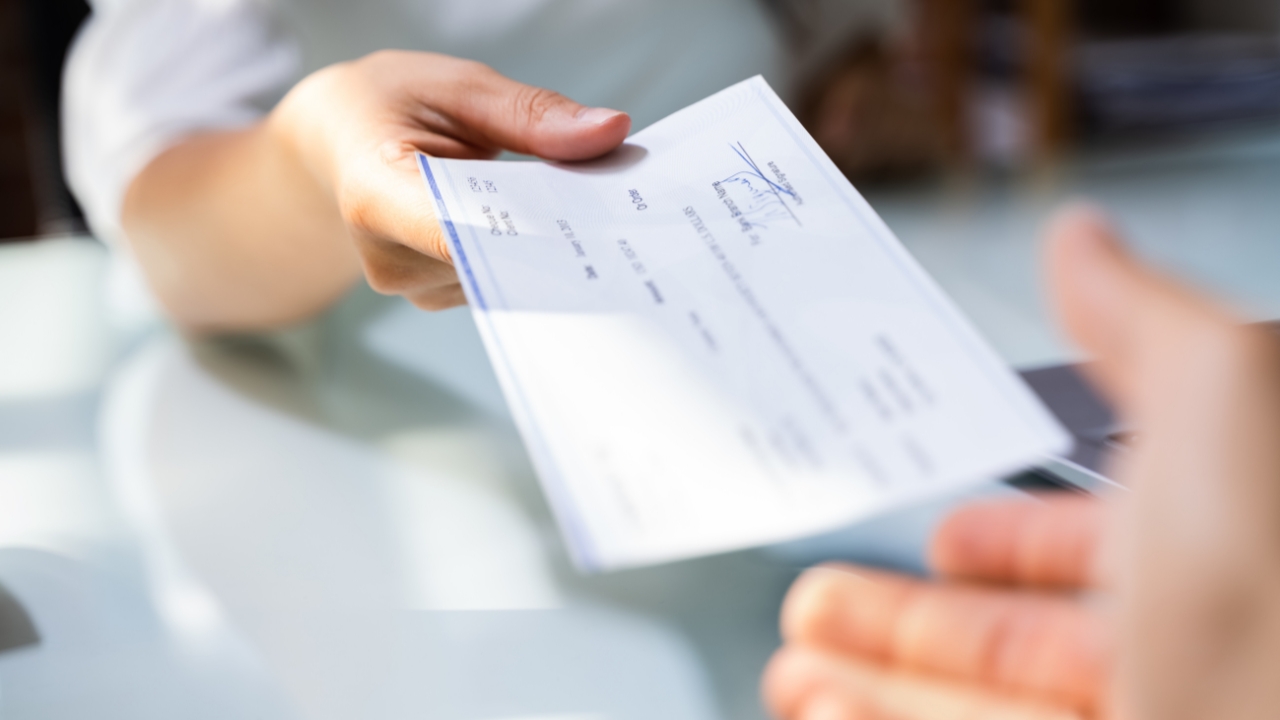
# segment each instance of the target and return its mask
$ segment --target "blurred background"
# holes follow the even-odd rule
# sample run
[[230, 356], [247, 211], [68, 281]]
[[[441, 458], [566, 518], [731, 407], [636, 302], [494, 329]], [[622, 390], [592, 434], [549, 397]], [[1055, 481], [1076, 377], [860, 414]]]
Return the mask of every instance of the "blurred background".
[[[946, 174], [1020, 171], [1044, 166], [1082, 148], [1167, 144], [1274, 121], [1280, 113], [1280, 5], [1266, 0], [914, 0], [909, 6], [907, 26], [882, 36], [856, 37], [819, 68], [806, 71], [791, 104], [837, 162], [861, 187]], [[62, 179], [58, 137], [60, 77], [65, 51], [90, 9], [84, 0], [0, 0], [0, 229], [0, 238], [11, 240], [84, 231], [83, 217]], [[789, 14], [803, 13], [804, 3], [787, 3]]]
[[917, 176], [933, 170], [966, 171], [1019, 170], [1057, 160], [1070, 151], [1100, 144], [1174, 142], [1194, 135], [1274, 119], [1280, 106], [1280, 48], [1277, 44], [1278, 5], [1264, 0], [1120, 0], [920, 0], [911, 6], [909, 26], [897, 36], [861, 39], [824, 72], [818, 72], [795, 102], [815, 134], [855, 181]]
[[[924, 541], [950, 499], [790, 546], [587, 578], [570, 569], [467, 310], [428, 314], [360, 290], [326, 317], [268, 338], [189, 340], [112, 292], [107, 249], [91, 237], [62, 177], [58, 140], [60, 75], [66, 49], [90, 10], [83, 0], [0, 0], [0, 718], [263, 718], [438, 717], [447, 720], [600, 720], [605, 717], [763, 718], [756, 682], [777, 638], [777, 604], [799, 568], [817, 559], [843, 557], [918, 570]], [[901, 21], [855, 36], [797, 70], [787, 101], [896, 234], [1011, 365], [1027, 369], [1079, 359], [1058, 333], [1042, 295], [1037, 238], [1046, 217], [1065, 201], [1083, 197], [1104, 205], [1142, 255], [1226, 297], [1252, 319], [1280, 318], [1280, 3], [1273, 0], [902, 0]], [[818, 0], [740, 0], [768, 5], [794, 46], [804, 46]]]
[[62, 65], [66, 52], [77, 29], [90, 12], [85, 0], [0, 0], [0, 238], [8, 239], [74, 233], [84, 229], [81, 213], [62, 179], [58, 127]]

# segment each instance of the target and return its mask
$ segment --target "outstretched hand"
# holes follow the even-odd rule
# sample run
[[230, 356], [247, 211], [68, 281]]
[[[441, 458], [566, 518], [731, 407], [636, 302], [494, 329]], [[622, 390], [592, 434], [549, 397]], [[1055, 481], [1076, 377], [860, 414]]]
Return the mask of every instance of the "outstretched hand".
[[931, 582], [843, 564], [810, 569], [793, 587], [783, 608], [784, 645], [766, 671], [763, 694], [774, 714], [787, 720], [894, 720], [1123, 718], [1129, 720], [1269, 718], [1280, 704], [1280, 533], [1280, 360], [1280, 342], [1271, 331], [1241, 325], [1219, 305], [1140, 263], [1123, 249], [1109, 225], [1093, 210], [1063, 212], [1050, 228], [1046, 257], [1054, 298], [1067, 330], [1091, 356], [1090, 374], [1129, 425], [1139, 429], [1134, 449], [1119, 460], [1114, 472], [1133, 492], [1105, 503], [1078, 497], [988, 503], [962, 508], [942, 525], [933, 541], [931, 563], [937, 575]]
[[419, 177], [414, 155], [419, 151], [442, 157], [488, 158], [505, 149], [553, 160], [578, 160], [603, 155], [624, 141], [631, 121], [622, 111], [585, 107], [551, 91], [518, 83], [479, 63], [428, 53], [387, 51], [317, 71], [295, 86], [264, 121], [246, 128], [197, 132], [157, 156], [132, 180], [123, 205], [123, 225], [131, 249], [168, 314], [181, 325], [199, 331], [251, 330], [285, 325], [325, 309], [362, 275], [376, 291], [404, 296], [423, 309], [440, 309], [465, 302], [429, 197]]
[[630, 128], [630, 118], [620, 111], [585, 107], [557, 93], [511, 80], [482, 64], [443, 55], [397, 51], [386, 51], [318, 71], [296, 86], [274, 112], [268, 124], [283, 146], [289, 148], [333, 201], [359, 255], [364, 274], [375, 291], [404, 296], [423, 309], [438, 309], [466, 302], [450, 262], [450, 252], [422, 186], [415, 158], [418, 151], [439, 157], [487, 159], [504, 150], [562, 161], [592, 159], [621, 145]]
[[828, 565], [808, 570], [792, 588], [781, 615], [785, 646], [774, 658], [765, 676], [764, 693], [774, 715], [788, 720], [1006, 718], [1041, 720], [1100, 717], [1108, 706], [1107, 684], [1112, 654], [1102, 616], [1079, 595], [1094, 584], [1102, 517], [1100, 504], [1077, 496], [983, 502], [961, 509], [946, 520], [933, 539], [930, 561], [939, 578], [932, 582], [850, 565]]

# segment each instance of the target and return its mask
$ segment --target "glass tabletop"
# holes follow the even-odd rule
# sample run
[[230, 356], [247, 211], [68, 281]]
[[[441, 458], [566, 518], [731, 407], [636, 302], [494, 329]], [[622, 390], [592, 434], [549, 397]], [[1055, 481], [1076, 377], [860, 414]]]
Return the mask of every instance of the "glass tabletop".
[[[572, 570], [466, 310], [428, 314], [360, 288], [319, 321], [269, 336], [191, 340], [103, 301], [111, 273], [104, 249], [85, 239], [63, 239], [0, 249], [0, 588], [0, 711], [5, 717], [438, 718], [445, 720], [584, 720], [588, 718], [763, 718], [757, 680], [778, 640], [777, 613], [786, 587], [811, 562], [842, 557], [918, 571], [932, 524], [959, 498], [947, 498], [810, 540], [631, 571], [585, 576]], [[1011, 364], [1042, 365], [1071, 358], [1042, 301], [1035, 238], [1047, 214], [1065, 198], [1092, 196], [1113, 212], [1141, 252], [1231, 298], [1256, 319], [1279, 316], [1280, 205], [1268, 199], [1280, 185], [1280, 131], [1266, 128], [1187, 146], [1084, 155], [1047, 176], [876, 190], [868, 200]], [[995, 485], [977, 492], [1013, 492]]]

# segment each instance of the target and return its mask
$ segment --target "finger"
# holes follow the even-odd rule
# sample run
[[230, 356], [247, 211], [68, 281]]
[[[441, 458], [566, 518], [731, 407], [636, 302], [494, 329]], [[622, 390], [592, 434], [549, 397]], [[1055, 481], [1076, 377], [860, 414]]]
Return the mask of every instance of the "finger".
[[1076, 709], [1059, 707], [1045, 702], [1005, 695], [971, 685], [895, 670], [865, 660], [802, 646], [788, 646], [779, 651], [769, 664], [762, 684], [765, 702], [775, 716], [787, 720], [973, 720], [1083, 720], [1086, 714]]
[[930, 565], [937, 573], [954, 578], [1055, 588], [1077, 588], [1093, 585], [1105, 521], [1105, 507], [1095, 499], [1070, 495], [1061, 497], [1045, 497], [1043, 501], [1025, 498], [982, 501], [963, 506], [945, 519], [934, 534], [929, 551]]
[[435, 291], [447, 286], [459, 284], [456, 275], [451, 265], [395, 242], [374, 237], [365, 237], [357, 240], [357, 248], [360, 254], [364, 272], [372, 289], [382, 294], [413, 297]]
[[407, 295], [409, 301], [421, 310], [436, 311], [467, 304], [465, 293], [460, 283], [454, 282], [453, 284], [441, 287], [435, 287], [423, 292]]
[[[376, 241], [376, 248], [383, 254], [392, 254], [393, 266], [407, 266], [414, 263], [409, 255], [397, 252], [393, 245], [402, 246], [435, 261], [451, 263], [451, 254], [442, 226], [437, 220], [433, 201], [424, 187], [417, 163], [417, 148], [403, 141], [391, 140], [371, 151], [353, 156], [346, 166], [336, 193], [340, 211], [349, 231], [357, 241]], [[404, 278], [387, 278], [398, 285]], [[425, 259], [420, 262], [423, 267], [430, 265]], [[388, 292], [401, 292], [389, 287]]]
[[[1071, 337], [1088, 352], [1123, 347], [1123, 332], [1129, 321], [1125, 315], [1130, 311], [1128, 281], [1134, 272], [1128, 257], [1120, 247], [1112, 227], [1100, 211], [1085, 205], [1075, 205], [1060, 211], [1050, 222], [1046, 236], [1046, 264], [1051, 291], [1061, 322]], [[1112, 382], [1104, 372], [1094, 377], [1110, 395]]]
[[999, 591], [984, 587], [922, 582], [893, 574], [848, 566], [828, 566], [807, 571], [792, 587], [783, 606], [782, 631], [788, 641], [827, 648], [901, 670], [928, 673], [1017, 693], [1028, 693], [1074, 707], [1089, 708], [1102, 693], [1108, 668], [1107, 644], [1098, 619], [1082, 605], [1060, 598], [1028, 592]]
[[442, 85], [446, 89], [444, 93], [422, 98], [424, 102], [450, 120], [452, 131], [476, 139], [477, 143], [554, 160], [572, 161], [598, 157], [619, 146], [625, 139], [630, 129], [630, 117], [621, 111], [584, 106], [553, 91], [516, 82], [481, 64], [454, 61], [449, 66], [450, 75]]
[[852, 698], [846, 693], [835, 690], [821, 690], [803, 702], [798, 712], [793, 715], [801, 720], [864, 720], [869, 717], [873, 709], [866, 707], [861, 698]]
[[435, 213], [416, 173], [408, 173], [398, 158], [383, 154], [366, 162], [381, 164], [370, 169], [367, 165], [355, 171], [359, 178], [357, 189], [345, 194], [343, 215], [361, 261], [362, 270], [371, 288], [382, 294], [404, 296], [420, 308], [438, 310], [465, 302], [440, 224], [435, 220]]

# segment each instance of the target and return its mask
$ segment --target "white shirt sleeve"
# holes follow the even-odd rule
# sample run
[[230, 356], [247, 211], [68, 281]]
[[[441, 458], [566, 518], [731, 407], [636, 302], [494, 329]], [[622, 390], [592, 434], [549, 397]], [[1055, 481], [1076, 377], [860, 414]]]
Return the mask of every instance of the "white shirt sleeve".
[[241, 127], [258, 119], [289, 86], [301, 63], [296, 46], [273, 22], [269, 9], [258, 0], [93, 0], [93, 13], [73, 45], [65, 70], [63, 136], [67, 178], [96, 236], [119, 248], [121, 206], [130, 181], [159, 153], [195, 131]]

